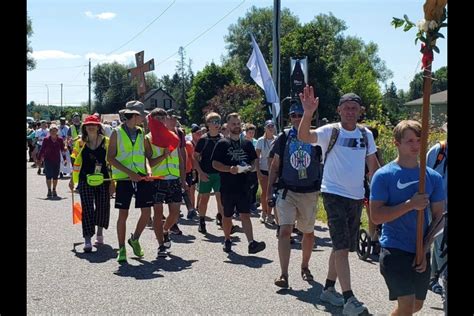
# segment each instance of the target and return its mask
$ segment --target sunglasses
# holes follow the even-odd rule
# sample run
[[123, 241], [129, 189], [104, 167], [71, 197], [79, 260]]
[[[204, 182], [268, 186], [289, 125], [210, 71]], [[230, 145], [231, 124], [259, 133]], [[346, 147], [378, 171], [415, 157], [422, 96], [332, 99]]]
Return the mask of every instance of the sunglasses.
[[289, 117], [294, 118], [302, 118], [303, 114], [295, 113], [293, 113], [289, 115], [291, 116]]
[[269, 124], [265, 126], [268, 128], [274, 128], [274, 125], [273, 124]]
[[208, 121], [208, 124], [220, 125], [220, 121], [218, 120], [212, 120]]

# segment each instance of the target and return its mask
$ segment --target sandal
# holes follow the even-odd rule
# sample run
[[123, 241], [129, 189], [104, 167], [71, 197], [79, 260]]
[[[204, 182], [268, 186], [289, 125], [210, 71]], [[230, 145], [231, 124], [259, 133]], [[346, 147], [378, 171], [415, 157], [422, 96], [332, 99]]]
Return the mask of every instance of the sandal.
[[303, 280], [309, 282], [314, 281], [314, 278], [309, 269], [309, 268], [306, 267], [301, 269], [301, 275]]
[[281, 275], [279, 278], [275, 279], [274, 284], [279, 287], [283, 288], [287, 288], [289, 287], [288, 280], [288, 276], [286, 275]]

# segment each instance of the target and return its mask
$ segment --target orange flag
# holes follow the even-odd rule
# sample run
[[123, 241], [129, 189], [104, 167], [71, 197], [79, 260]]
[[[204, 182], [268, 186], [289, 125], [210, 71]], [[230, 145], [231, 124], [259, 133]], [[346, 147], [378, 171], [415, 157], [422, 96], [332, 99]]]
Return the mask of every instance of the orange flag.
[[73, 224], [81, 223], [82, 221], [82, 208], [79, 202], [74, 202], [74, 192], [72, 192], [72, 210], [73, 220]]

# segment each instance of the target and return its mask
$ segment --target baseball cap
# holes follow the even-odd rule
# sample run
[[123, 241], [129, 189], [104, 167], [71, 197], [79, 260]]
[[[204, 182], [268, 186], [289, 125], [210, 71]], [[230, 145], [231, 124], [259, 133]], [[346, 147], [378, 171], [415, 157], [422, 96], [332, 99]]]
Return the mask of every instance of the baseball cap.
[[194, 123], [193, 123], [191, 127], [191, 132], [194, 133], [195, 133], [201, 130], [200, 126]]
[[83, 125], [101, 125], [100, 120], [96, 115], [88, 115], [84, 120]]
[[339, 101], [339, 105], [340, 105], [345, 102], [350, 101], [354, 101], [358, 103], [360, 105], [362, 105], [362, 101], [360, 97], [357, 94], [353, 93], [348, 93], [341, 96], [341, 97]]
[[303, 114], [304, 112], [304, 110], [302, 104], [298, 101], [294, 101], [290, 107], [289, 114], [295, 113], [299, 113]]
[[181, 116], [178, 115], [176, 110], [174, 109], [170, 109], [166, 111], [168, 115], [168, 116], [173, 117], [179, 120], [180, 118], [181, 120]]
[[265, 120], [264, 127], [266, 127], [270, 125], [274, 125], [274, 122], [271, 120], [267, 120], [266, 122]]

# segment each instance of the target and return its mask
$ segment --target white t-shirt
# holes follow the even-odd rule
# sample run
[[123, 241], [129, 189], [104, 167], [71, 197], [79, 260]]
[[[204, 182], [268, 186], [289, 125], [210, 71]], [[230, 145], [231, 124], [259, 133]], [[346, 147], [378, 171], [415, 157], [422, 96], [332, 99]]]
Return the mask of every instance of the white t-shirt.
[[273, 139], [265, 139], [265, 136], [261, 136], [257, 141], [256, 145], [256, 149], [260, 149], [261, 150], [259, 158], [259, 164], [260, 170], [268, 171], [268, 159], [271, 148], [272, 149], [274, 141], [277, 137], [273, 135]]
[[106, 124], [102, 123], [102, 127], [104, 132], [104, 135], [110, 138], [113, 129], [112, 128], [109, 124]]
[[44, 139], [45, 138], [49, 135], [49, 129], [45, 128], [45, 129], [40, 128], [35, 131], [35, 136], [37, 139], [37, 143], [40, 147], [41, 146]]
[[[362, 134], [358, 128], [352, 131], [345, 130], [338, 122], [340, 129], [339, 136], [324, 165], [324, 170], [321, 188], [321, 192], [334, 194], [353, 199], [364, 199], [364, 186], [363, 184], [365, 172], [365, 157], [369, 155], [373, 154], [377, 151], [372, 132], [366, 128], [368, 143], [368, 150], [366, 150]], [[332, 124], [328, 124], [317, 129], [316, 130], [318, 140], [316, 144], [321, 146], [324, 156], [328, 147], [332, 132]]]

